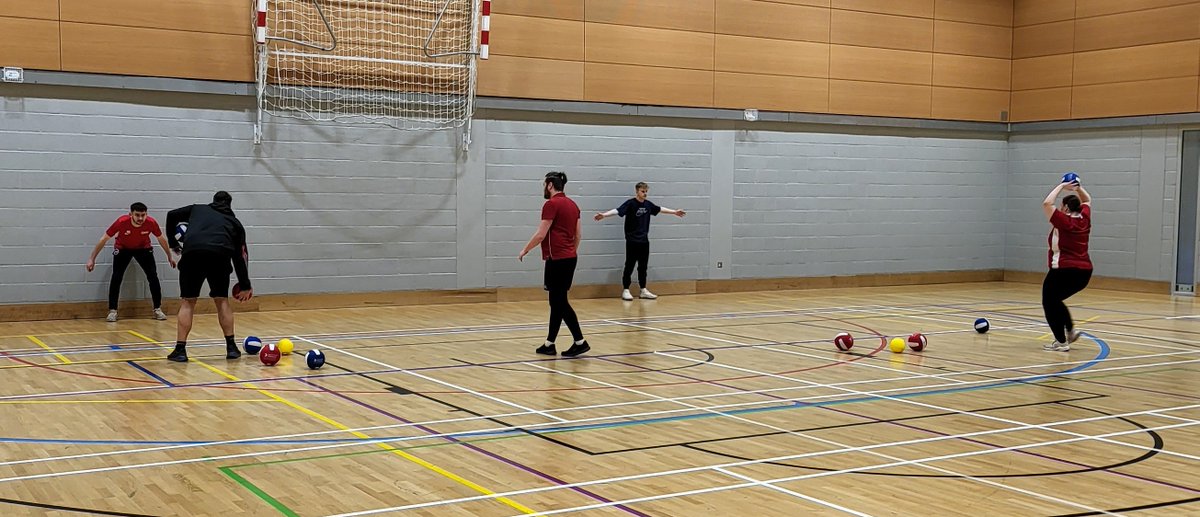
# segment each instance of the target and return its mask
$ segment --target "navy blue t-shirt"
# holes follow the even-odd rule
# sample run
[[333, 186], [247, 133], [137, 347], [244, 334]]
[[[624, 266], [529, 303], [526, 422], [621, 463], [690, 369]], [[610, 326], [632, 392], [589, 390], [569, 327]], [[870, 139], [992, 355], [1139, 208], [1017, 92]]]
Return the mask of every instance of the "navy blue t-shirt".
[[659, 215], [661, 208], [648, 200], [640, 202], [635, 198], [630, 198], [617, 209], [618, 215], [625, 218], [624, 225], [626, 240], [630, 242], [647, 243], [651, 216]]

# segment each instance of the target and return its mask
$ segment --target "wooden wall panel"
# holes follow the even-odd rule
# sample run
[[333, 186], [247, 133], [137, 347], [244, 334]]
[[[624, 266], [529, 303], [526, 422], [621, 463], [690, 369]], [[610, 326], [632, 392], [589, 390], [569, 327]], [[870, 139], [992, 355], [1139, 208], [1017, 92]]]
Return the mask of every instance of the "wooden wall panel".
[[1013, 30], [1009, 27], [1004, 27], [938, 20], [935, 23], [933, 52], [1010, 59], [1012, 56]]
[[1001, 26], [1001, 27], [1012, 28], [1014, 10], [1012, 1], [996, 0], [936, 0], [935, 7], [935, 17], [940, 20], [944, 20]]
[[59, 20], [59, 2], [55, 0], [4, 0], [0, 5], [0, 17], [32, 18], [36, 19], [53, 20]]
[[1012, 57], [1015, 59], [1069, 53], [1073, 51], [1074, 40], [1075, 20], [1056, 22], [1025, 27], [1014, 28]]
[[485, 61], [481, 61], [478, 68], [478, 95], [487, 96], [549, 99], [564, 100], [584, 100], [584, 62], [528, 58], [496, 55]]
[[933, 90], [932, 103], [932, 118], [939, 119], [970, 120], [977, 121], [998, 122], [1002, 121], [1002, 112], [1009, 111], [1009, 91], [1004, 91], [942, 87], [934, 86]]
[[493, 14], [491, 18], [491, 31], [505, 36], [492, 39], [489, 50], [492, 55], [502, 55], [582, 61], [584, 57], [584, 23], [579, 21], [500, 14]]
[[1075, 118], [1088, 118], [1190, 112], [1197, 111], [1197, 87], [1200, 82], [1200, 77], [1189, 77], [1083, 86], [1073, 87], [1071, 116]]
[[1086, 85], [1191, 76], [1200, 75], [1200, 39], [1188, 41], [1088, 52], [1079, 52], [1074, 55], [1073, 85]]
[[492, 9], [493, 13], [521, 15], [580, 21], [584, 21], [585, 4], [584, 0], [504, 0], [492, 2]]
[[1061, 87], [1070, 87], [1072, 83], [1072, 70], [1073, 56], [1069, 54], [1056, 55], [1012, 60], [1012, 87], [1013, 91]]
[[175, 77], [249, 82], [253, 80], [252, 57], [252, 39], [248, 36], [129, 27], [61, 22], [62, 65], [64, 70], [116, 74]]
[[821, 78], [796, 77], [720, 72], [715, 72], [714, 107], [737, 109], [750, 108], [768, 110], [823, 113], [829, 110], [829, 80]]
[[[585, 7], [586, 21], [593, 22], [635, 26], [683, 30], [712, 33], [715, 28], [716, 0], [586, 0]], [[555, 0], [542, 0], [551, 3]], [[496, 3], [501, 3], [507, 0], [501, 0]]]
[[1158, 8], [1194, 3], [1198, 0], [1083, 0], [1076, 3], [1075, 17], [1084, 18], [1136, 11], [1146, 10]]
[[55, 20], [48, 20], [29, 18], [0, 17], [0, 66], [15, 66], [25, 68], [43, 70], [57, 70], [61, 69], [59, 37], [59, 22]]
[[1200, 38], [1200, 2], [1192, 4], [1089, 18], [1076, 19], [1074, 51], [1079, 52], [1184, 40]]
[[59, 0], [62, 21], [134, 27], [159, 28], [193, 32], [203, 32], [240, 35], [251, 35], [251, 6], [246, 0], [173, 0], [165, 2], [161, 0]]
[[714, 55], [714, 34], [594, 23], [588, 22], [585, 31], [585, 60], [589, 62], [631, 64], [665, 67], [712, 70]]
[[901, 50], [910, 50], [930, 52], [933, 48], [933, 20], [839, 10], [834, 9], [831, 16], [830, 43]]
[[933, 61], [931, 53], [838, 45], [831, 45], [830, 52], [829, 77], [833, 79], [845, 79], [861, 81], [882, 82], [923, 85], [930, 85], [932, 81], [932, 71]]
[[853, 81], [831, 79], [829, 107], [831, 113], [899, 117], [930, 118], [932, 91], [930, 86], [907, 85]]
[[915, 17], [934, 18], [934, 0], [832, 0], [831, 7], [837, 9]]
[[933, 54], [933, 85], [940, 86], [1001, 90], [1007, 93], [1011, 87], [1010, 73], [1012, 69], [1011, 60], [970, 56], [962, 56], [943, 54]]
[[592, 101], [657, 105], [711, 107], [713, 103], [714, 72], [710, 71], [693, 70], [631, 65], [596, 63], [586, 63], [584, 75], [585, 83], [585, 100]]
[[1013, 23], [1016, 28], [1025, 26], [1073, 19], [1075, 16], [1076, 0], [1014, 0], [1014, 18]]
[[830, 28], [830, 10], [816, 7], [750, 0], [716, 0], [716, 33], [724, 34], [769, 38], [821, 42], [829, 42]]
[[1046, 120], [1058, 120], [1071, 118], [1071, 103], [1072, 87], [1019, 91], [1013, 91], [1011, 97], [1010, 120], [1016, 122]]
[[720, 71], [827, 78], [829, 74], [830, 49], [828, 44], [724, 35], [716, 35], [715, 44], [715, 68]]

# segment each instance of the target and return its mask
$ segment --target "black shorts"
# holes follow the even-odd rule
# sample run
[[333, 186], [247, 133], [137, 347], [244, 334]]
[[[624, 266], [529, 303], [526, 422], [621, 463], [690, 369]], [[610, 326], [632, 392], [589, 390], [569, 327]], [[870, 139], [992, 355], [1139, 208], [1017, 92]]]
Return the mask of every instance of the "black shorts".
[[230, 281], [230, 275], [233, 271], [231, 258], [222, 253], [205, 250], [197, 250], [183, 254], [178, 264], [181, 298], [195, 298], [199, 297], [202, 285], [207, 280], [210, 289], [209, 296], [213, 298], [223, 298], [228, 297]]
[[574, 257], [565, 259], [553, 259], [545, 261], [544, 288], [547, 291], [569, 291], [573, 281], [573, 277], [577, 263], [577, 258]]

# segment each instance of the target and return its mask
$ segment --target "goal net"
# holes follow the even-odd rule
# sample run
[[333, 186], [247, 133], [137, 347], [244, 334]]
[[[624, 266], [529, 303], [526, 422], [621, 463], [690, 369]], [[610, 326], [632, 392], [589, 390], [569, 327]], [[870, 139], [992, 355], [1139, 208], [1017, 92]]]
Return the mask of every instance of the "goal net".
[[474, 109], [476, 55], [486, 59], [489, 0], [257, 0], [255, 16], [257, 63], [256, 73], [259, 116], [255, 137], [260, 141], [263, 114], [319, 121], [354, 123], [382, 123], [405, 130], [436, 130], [462, 126], [469, 121]]

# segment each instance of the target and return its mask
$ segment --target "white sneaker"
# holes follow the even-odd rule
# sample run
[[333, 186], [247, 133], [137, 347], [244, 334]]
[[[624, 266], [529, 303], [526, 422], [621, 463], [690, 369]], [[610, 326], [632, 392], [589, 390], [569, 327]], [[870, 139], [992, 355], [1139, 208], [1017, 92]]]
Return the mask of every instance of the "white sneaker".
[[626, 301], [631, 301], [634, 299], [632, 295], [628, 289], [624, 289], [621, 298]]
[[165, 320], [167, 319], [167, 315], [163, 312], [161, 308], [157, 308], [155, 309], [154, 310], [154, 316], [156, 320]]
[[1054, 342], [1045, 344], [1043, 345], [1043, 349], [1047, 351], [1066, 352], [1070, 350], [1070, 346], [1066, 343], [1062, 343], [1055, 341]]
[[106, 318], [107, 323], [108, 322], [116, 322], [118, 319], [118, 314], [116, 310], [110, 310]]
[[649, 289], [642, 288], [640, 292], [640, 297], [644, 299], [657, 299], [658, 296], [648, 290]]
[[1073, 343], [1078, 340], [1081, 336], [1082, 332], [1078, 330], [1073, 330], [1068, 333], [1068, 341], [1067, 339], [1068, 344]]

